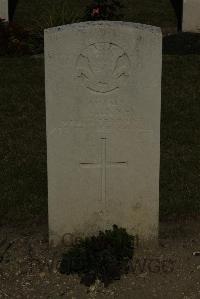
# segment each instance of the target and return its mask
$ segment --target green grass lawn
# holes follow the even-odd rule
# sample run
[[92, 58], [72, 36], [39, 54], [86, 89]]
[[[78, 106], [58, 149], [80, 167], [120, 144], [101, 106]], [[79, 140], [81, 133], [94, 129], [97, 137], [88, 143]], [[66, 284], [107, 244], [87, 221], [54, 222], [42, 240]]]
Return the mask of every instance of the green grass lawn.
[[183, 214], [188, 213], [200, 212], [200, 122], [199, 111], [200, 113], [200, 70], [199, 66], [200, 62], [200, 56], [196, 55], [190, 55], [186, 56], [164, 56], [163, 73], [162, 96], [162, 111], [161, 134], [161, 168], [160, 193], [161, 215]]
[[[85, 8], [92, 0], [36, 0], [20, 0], [16, 13], [15, 20], [16, 22], [25, 26], [26, 27], [31, 27], [38, 30], [38, 28], [43, 29], [50, 26], [48, 25], [53, 21], [55, 23], [63, 17], [63, 12], [62, 5], [63, 1], [66, 3], [65, 22], [70, 21], [77, 22], [84, 16]], [[176, 20], [174, 12], [171, 5], [170, 0], [122, 0], [121, 3], [125, 6], [122, 12], [124, 16], [123, 20], [126, 21], [138, 22], [162, 27], [176, 27]]]
[[[46, 155], [45, 114], [44, 77], [43, 59], [26, 57], [16, 58], [6, 58], [0, 57], [0, 73], [4, 75], [0, 77], [0, 121], [1, 125], [0, 144], [0, 157], [1, 161], [0, 174], [0, 192], [1, 204], [0, 215], [1, 223], [21, 222], [36, 216], [47, 215], [47, 188]], [[162, 102], [161, 149], [160, 209], [162, 219], [166, 216], [186, 214], [192, 214], [200, 211], [200, 158], [200, 119], [199, 115], [200, 107], [200, 86], [199, 82], [200, 74], [200, 56], [164, 56], [163, 67]]]
[[1, 125], [0, 144], [0, 158], [1, 162], [0, 173], [0, 196], [1, 200], [0, 221], [9, 221], [29, 218], [38, 214], [46, 213], [47, 203], [46, 163], [45, 117], [44, 86], [44, 81], [43, 60], [30, 59], [29, 57], [23, 58], [6, 58], [0, 57], [0, 73], [4, 75], [0, 77], [0, 121]]

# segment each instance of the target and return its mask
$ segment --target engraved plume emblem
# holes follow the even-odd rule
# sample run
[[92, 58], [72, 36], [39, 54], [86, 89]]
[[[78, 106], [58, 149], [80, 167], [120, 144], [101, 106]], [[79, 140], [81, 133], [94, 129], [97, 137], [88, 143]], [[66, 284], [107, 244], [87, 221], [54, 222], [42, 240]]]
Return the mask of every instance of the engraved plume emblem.
[[113, 91], [119, 88], [127, 79], [129, 77], [130, 63], [128, 56], [122, 48], [115, 44], [111, 43], [96, 43], [92, 44], [84, 50], [82, 51], [77, 60], [76, 65], [77, 73], [77, 77], [84, 86], [91, 91], [101, 93], [105, 93]]

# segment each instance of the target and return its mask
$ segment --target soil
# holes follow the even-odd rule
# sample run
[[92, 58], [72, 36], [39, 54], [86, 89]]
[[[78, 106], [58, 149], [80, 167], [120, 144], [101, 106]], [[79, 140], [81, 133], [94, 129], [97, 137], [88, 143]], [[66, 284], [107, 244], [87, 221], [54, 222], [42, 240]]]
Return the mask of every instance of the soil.
[[78, 276], [68, 276], [60, 274], [58, 270], [61, 254], [61, 250], [50, 251], [48, 247], [48, 240], [47, 225], [37, 224], [29, 224], [25, 226], [11, 227], [1, 227], [0, 236], [0, 298], [65, 298], [73, 299], [96, 298], [134, 298], [138, 299], [153, 298], [176, 298], [189, 299], [200, 298], [200, 252], [200, 219], [196, 218], [160, 224], [160, 234], [159, 245], [155, 247], [149, 246], [145, 248], [138, 246], [135, 250], [134, 258], [130, 266], [130, 273], [115, 281], [106, 288], [98, 281], [90, 287], [86, 287], [80, 284], [80, 280]]

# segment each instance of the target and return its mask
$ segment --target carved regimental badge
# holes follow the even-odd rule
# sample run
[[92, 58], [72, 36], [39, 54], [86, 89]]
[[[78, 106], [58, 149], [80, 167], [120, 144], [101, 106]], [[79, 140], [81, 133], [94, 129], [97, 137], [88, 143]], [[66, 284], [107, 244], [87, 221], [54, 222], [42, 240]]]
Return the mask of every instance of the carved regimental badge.
[[130, 62], [128, 56], [122, 48], [115, 44], [106, 42], [96, 43], [92, 44], [88, 47], [82, 51], [77, 60], [76, 65], [77, 73], [77, 77], [86, 88], [92, 91], [100, 93], [105, 93], [113, 91], [119, 88], [126, 81], [129, 76], [130, 66]]

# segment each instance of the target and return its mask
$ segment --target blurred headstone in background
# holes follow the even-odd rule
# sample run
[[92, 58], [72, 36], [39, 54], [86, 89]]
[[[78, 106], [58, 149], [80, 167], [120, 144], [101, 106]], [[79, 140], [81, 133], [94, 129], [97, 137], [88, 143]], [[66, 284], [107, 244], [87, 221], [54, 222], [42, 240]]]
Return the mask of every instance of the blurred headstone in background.
[[186, 0], [188, 1], [184, 1], [183, 10], [183, 21], [182, 30], [185, 32], [193, 32], [200, 33], [200, 0]]
[[1, 19], [6, 22], [9, 20], [8, 15], [8, 0], [0, 0], [0, 19]]

